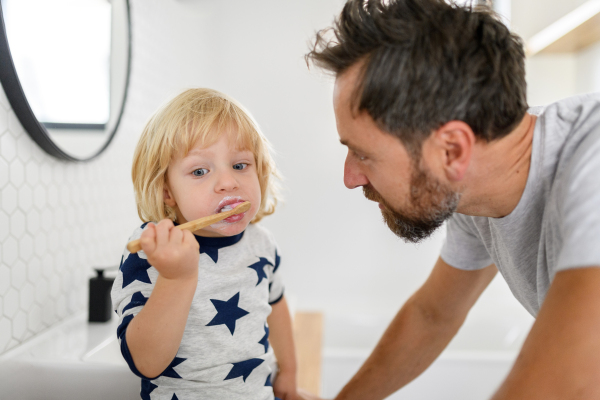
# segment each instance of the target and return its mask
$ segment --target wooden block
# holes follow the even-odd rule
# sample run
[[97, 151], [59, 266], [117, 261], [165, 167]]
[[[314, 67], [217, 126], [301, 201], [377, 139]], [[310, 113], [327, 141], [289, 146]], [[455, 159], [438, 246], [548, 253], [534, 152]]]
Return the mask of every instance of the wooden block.
[[322, 313], [316, 312], [296, 312], [294, 319], [294, 338], [296, 347], [298, 367], [298, 387], [306, 390], [320, 396], [321, 382], [322, 346], [323, 318]]

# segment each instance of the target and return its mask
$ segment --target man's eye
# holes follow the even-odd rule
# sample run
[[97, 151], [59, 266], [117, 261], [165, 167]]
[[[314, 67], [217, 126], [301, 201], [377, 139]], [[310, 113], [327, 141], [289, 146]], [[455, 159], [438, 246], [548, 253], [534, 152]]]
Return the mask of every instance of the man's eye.
[[247, 163], [238, 163], [233, 165], [233, 169], [237, 170], [241, 170], [245, 169], [248, 165]]
[[208, 169], [202, 168], [192, 171], [194, 172], [191, 173], [195, 176], [203, 176], [207, 174], [208, 173]]
[[366, 160], [366, 156], [364, 156], [358, 153], [354, 152], [353, 152], [355, 157], [361, 161], [365, 161]]

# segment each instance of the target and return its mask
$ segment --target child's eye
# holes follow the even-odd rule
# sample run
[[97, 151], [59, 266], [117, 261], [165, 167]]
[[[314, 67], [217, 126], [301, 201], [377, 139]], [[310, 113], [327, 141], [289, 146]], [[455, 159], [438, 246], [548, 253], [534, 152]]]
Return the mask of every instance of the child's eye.
[[195, 170], [191, 173], [195, 176], [203, 176], [207, 174], [208, 173], [208, 169], [204, 168], [200, 168]]
[[241, 170], [245, 169], [248, 165], [247, 163], [238, 163], [233, 165], [233, 169], [237, 170]]

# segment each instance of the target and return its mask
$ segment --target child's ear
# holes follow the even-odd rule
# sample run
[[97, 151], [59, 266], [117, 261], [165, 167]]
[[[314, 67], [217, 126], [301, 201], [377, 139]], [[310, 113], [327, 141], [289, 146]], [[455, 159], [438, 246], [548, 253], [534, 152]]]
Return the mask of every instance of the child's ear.
[[173, 195], [167, 183], [164, 185], [163, 194], [163, 200], [166, 205], [173, 208], [177, 204]]

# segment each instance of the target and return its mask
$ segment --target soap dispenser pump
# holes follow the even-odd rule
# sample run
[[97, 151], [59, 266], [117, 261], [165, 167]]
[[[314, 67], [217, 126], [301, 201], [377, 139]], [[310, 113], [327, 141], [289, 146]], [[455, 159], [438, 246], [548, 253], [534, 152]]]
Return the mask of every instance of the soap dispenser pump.
[[94, 268], [97, 274], [97, 277], [90, 278], [89, 283], [89, 307], [88, 322], [105, 322], [111, 319], [112, 313], [112, 309], [111, 292], [114, 278], [106, 277], [104, 275], [105, 270], [110, 268]]

